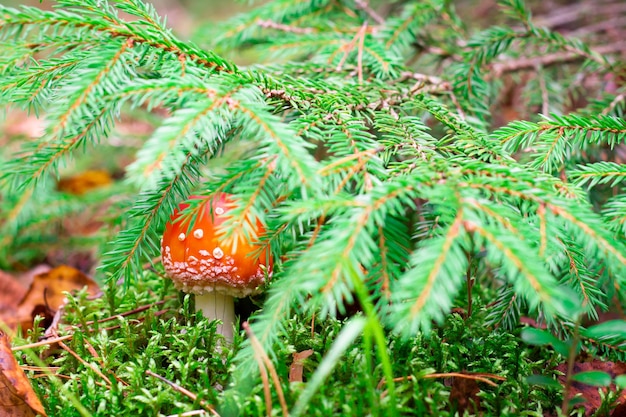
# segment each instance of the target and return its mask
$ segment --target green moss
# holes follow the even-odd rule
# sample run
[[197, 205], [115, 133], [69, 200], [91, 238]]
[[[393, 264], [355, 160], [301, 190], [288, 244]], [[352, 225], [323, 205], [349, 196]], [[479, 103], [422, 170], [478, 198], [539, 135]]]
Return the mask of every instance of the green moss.
[[[124, 290], [118, 286], [112, 302], [105, 297], [89, 301], [82, 293], [68, 303], [59, 335], [73, 334], [65, 343], [81, 360], [57, 346], [36, 348], [19, 356], [25, 364], [41, 365], [40, 360], [52, 368], [56, 381], [38, 371], [29, 371], [35, 390], [43, 400], [50, 416], [80, 416], [68, 394], [73, 395], [94, 416], [126, 415], [139, 416], [169, 415], [200, 409], [202, 400], [219, 410], [223, 400], [223, 388], [228, 386], [230, 373], [233, 369], [233, 351], [215, 346], [221, 336], [215, 336], [215, 325], [194, 312], [190, 297], [179, 298], [169, 283], [152, 274], [147, 274], [135, 287]], [[349, 348], [307, 406], [305, 414], [311, 416], [341, 415], [345, 416], [384, 415], [389, 408], [397, 415], [453, 416], [456, 410], [450, 401], [451, 377], [429, 378], [428, 374], [459, 372], [492, 374], [506, 378], [494, 387], [480, 382], [480, 410], [483, 415], [518, 415], [540, 409], [554, 409], [560, 402], [560, 396], [553, 390], [529, 385], [524, 377], [553, 369], [558, 359], [550, 350], [530, 349], [513, 333], [491, 330], [483, 325], [487, 308], [479, 306], [474, 317], [464, 320], [459, 314], [451, 314], [442, 325], [428, 334], [406, 339], [387, 333], [388, 349], [395, 377], [411, 377], [396, 384], [397, 402], [391, 405], [386, 395], [381, 366], [371, 359], [376, 352], [365, 352], [361, 337]], [[293, 407], [305, 385], [328, 351], [342, 326], [342, 321], [333, 319], [317, 320], [311, 334], [311, 317], [295, 314], [288, 321], [273, 352], [273, 363], [280, 378], [288, 407]], [[251, 395], [239, 399], [242, 416], [266, 416], [265, 402], [261, 379], [255, 374]], [[304, 383], [287, 381], [293, 353], [310, 349], [314, 352], [303, 364]], [[181, 386], [198, 396], [195, 402], [154, 377], [147, 375], [148, 370]], [[276, 390], [272, 387], [272, 405], [274, 410], [281, 410]], [[119, 315], [145, 306], [149, 308], [132, 315]], [[15, 339], [15, 345], [27, 343], [29, 339]], [[116, 305], [114, 315], [109, 314], [109, 305]], [[235, 349], [243, 341], [236, 338]]]

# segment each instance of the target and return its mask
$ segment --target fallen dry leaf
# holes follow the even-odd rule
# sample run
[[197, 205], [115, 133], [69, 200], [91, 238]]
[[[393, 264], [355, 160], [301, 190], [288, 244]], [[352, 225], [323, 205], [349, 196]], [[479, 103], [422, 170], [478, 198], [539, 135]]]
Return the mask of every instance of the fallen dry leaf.
[[611, 417], [626, 417], [626, 404], [622, 403], [620, 403], [614, 408], [611, 414]]
[[16, 110], [12, 110], [6, 112], [6, 120], [2, 127], [4, 134], [9, 137], [17, 137], [37, 138], [42, 136], [45, 131], [45, 122], [43, 118], [39, 118], [35, 115], [22, 111]]
[[[26, 293], [26, 291], [33, 281], [35, 276], [49, 271], [53, 268], [49, 265], [45, 264], [39, 264], [26, 271], [21, 272], [13, 275], [17, 282], [21, 284], [24, 288]], [[16, 301], [21, 301], [21, 298], [18, 300]]]
[[59, 191], [61, 191], [76, 195], [82, 195], [96, 188], [105, 186], [112, 183], [112, 179], [109, 173], [103, 170], [88, 170], [76, 175], [59, 180], [57, 187]]
[[309, 349], [307, 350], [293, 353], [293, 361], [290, 367], [288, 380], [291, 382], [303, 382], [303, 368], [305, 359], [312, 355], [314, 350]]
[[[585, 399], [585, 402], [576, 407], [584, 407], [584, 416], [592, 416], [598, 409], [603, 401], [599, 391], [599, 388], [577, 382], [572, 382], [568, 394], [568, 398], [572, 398], [579, 394]], [[574, 365], [574, 374], [586, 371], [603, 371], [608, 373], [613, 378], [619, 375], [626, 374], [626, 363], [596, 360], [582, 362], [576, 362]], [[564, 374], [558, 378], [561, 383], [565, 385], [565, 375], [567, 371], [567, 364], [563, 363], [556, 368]], [[622, 390], [618, 400], [618, 404], [624, 404], [626, 399], [626, 390]], [[616, 407], [616, 414], [612, 413], [611, 416], [616, 417], [622, 413], [622, 407]], [[610, 389], [615, 391], [615, 387], [613, 384]], [[609, 388], [601, 388], [604, 391], [608, 391]]]
[[22, 329], [27, 329], [32, 327], [32, 321], [35, 315], [44, 315], [46, 321], [50, 321], [59, 307], [63, 304], [65, 297], [65, 292], [71, 292], [79, 290], [86, 287], [89, 294], [94, 296], [100, 292], [98, 285], [89, 277], [76, 269], [65, 265], [61, 265], [47, 272], [36, 275], [28, 290], [19, 304], [12, 324], [10, 320], [8, 324], [14, 326], [21, 323]]
[[471, 414], [480, 414], [480, 397], [478, 396], [480, 389], [477, 381], [473, 379], [469, 379], [456, 377], [452, 377], [452, 381], [450, 395], [450, 402], [455, 405], [458, 414], [463, 415], [467, 410]]
[[14, 277], [4, 272], [0, 271], [0, 322], [4, 321], [3, 318], [10, 316], [12, 316], [20, 301], [24, 296], [27, 290], [25, 286], [21, 285]]
[[0, 415], [3, 417], [33, 417], [38, 415], [47, 416], [42, 404], [36, 395], [31, 386], [27, 377], [13, 356], [7, 335], [0, 331]]

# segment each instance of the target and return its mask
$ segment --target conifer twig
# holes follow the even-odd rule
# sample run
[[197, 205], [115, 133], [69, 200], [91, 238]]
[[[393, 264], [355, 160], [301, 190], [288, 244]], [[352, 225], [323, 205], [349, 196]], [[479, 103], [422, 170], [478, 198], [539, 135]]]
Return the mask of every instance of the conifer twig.
[[373, 9], [370, 6], [368, 1], [366, 0], [355, 0], [355, 5], [360, 9], [367, 13], [377, 24], [382, 25], [385, 23], [385, 19], [381, 16]]
[[603, 112], [603, 114], [610, 114], [620, 102], [622, 102], [626, 99], [626, 95], [624, 94], [618, 94], [612, 101], [609, 105]]
[[257, 24], [261, 27], [265, 28], [269, 28], [281, 31], [290, 33], [305, 34], [309, 34], [317, 31], [313, 28], [302, 28], [294, 26], [286, 25], [277, 23], [270, 20], [262, 20], [257, 20]]

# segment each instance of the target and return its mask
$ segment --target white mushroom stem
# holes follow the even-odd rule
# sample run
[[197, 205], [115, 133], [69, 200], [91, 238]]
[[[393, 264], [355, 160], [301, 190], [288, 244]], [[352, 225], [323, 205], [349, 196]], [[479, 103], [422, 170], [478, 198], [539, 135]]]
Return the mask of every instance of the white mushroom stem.
[[218, 320], [222, 323], [217, 325], [217, 332], [223, 336], [228, 344], [232, 344], [233, 340], [233, 327], [235, 323], [234, 297], [217, 291], [212, 291], [195, 295], [196, 310], [202, 310], [204, 316], [210, 320]]

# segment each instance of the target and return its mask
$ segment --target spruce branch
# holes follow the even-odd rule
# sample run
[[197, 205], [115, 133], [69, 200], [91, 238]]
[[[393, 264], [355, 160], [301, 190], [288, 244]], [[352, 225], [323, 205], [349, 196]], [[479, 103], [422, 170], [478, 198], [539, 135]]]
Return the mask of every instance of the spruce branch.
[[[160, 244], [156, 234], [162, 227], [180, 201], [190, 195], [189, 183], [199, 180], [200, 174], [197, 168], [203, 161], [205, 155], [196, 155], [188, 153], [186, 159], [179, 167], [178, 174], [171, 176], [165, 176], [161, 177], [155, 187], [140, 194], [137, 200], [129, 212], [130, 225], [119, 233], [110, 245], [109, 251], [104, 254], [100, 269], [109, 274], [109, 279], [116, 281], [123, 278], [125, 285], [130, 285], [141, 273], [141, 265], [145, 259], [149, 259], [160, 252]], [[203, 153], [209, 153], [208, 147]]]
[[493, 137], [501, 142], [507, 150], [514, 152], [537, 146], [542, 150], [537, 153], [537, 158], [550, 159], [552, 154], [559, 163], [563, 162], [565, 148], [576, 145], [580, 146], [586, 143], [600, 144], [605, 143], [611, 146], [623, 142], [626, 137], [626, 124], [623, 119], [611, 116], [597, 115], [588, 117], [575, 115], [559, 116], [554, 114], [549, 117], [544, 116], [543, 121], [536, 123], [524, 121], [514, 122], [494, 132]]
[[611, 198], [602, 208], [603, 217], [608, 227], [615, 232], [623, 235], [626, 231], [626, 198], [623, 193]]
[[[464, 246], [461, 242], [464, 235], [463, 222], [463, 210], [459, 209], [454, 220], [440, 238], [430, 240], [427, 245], [411, 255], [411, 268], [392, 288], [393, 311], [396, 316], [393, 321], [400, 331], [410, 334], [421, 328], [429, 330], [431, 318], [441, 322], [443, 317], [442, 313], [450, 309], [457, 290], [452, 289], [458, 287], [462, 276], [461, 272], [466, 268], [466, 260], [460, 255]], [[441, 278], [442, 276], [455, 277], [456, 282]]]
[[390, 17], [381, 31], [381, 35], [385, 43], [385, 48], [394, 48], [399, 52], [405, 50], [416, 38], [420, 31], [425, 30], [432, 21], [440, 15], [438, 8], [427, 2], [419, 2], [404, 8], [401, 15], [397, 17]]
[[569, 171], [569, 175], [572, 180], [576, 181], [578, 185], [586, 185], [590, 187], [593, 187], [600, 184], [609, 184], [612, 188], [626, 179], [626, 166], [612, 162], [599, 162], [591, 164], [581, 165], [575, 170]]
[[211, 95], [211, 93], [218, 91], [209, 89], [209, 95], [202, 100], [195, 101], [176, 111], [158, 128], [140, 151], [135, 162], [127, 169], [136, 178], [144, 178], [149, 185], [164, 170], [171, 170], [175, 172], [178, 168], [180, 159], [184, 158], [183, 149], [190, 151], [195, 148], [207, 146], [214, 152], [218, 147], [220, 142], [225, 140], [226, 133], [231, 127], [229, 112], [229, 107], [234, 95], [243, 87], [236, 84], [234, 88]]
[[523, 294], [532, 309], [540, 305], [548, 309], [551, 315], [559, 314], [563, 317], [571, 317], [575, 312], [576, 300], [571, 300], [558, 289], [556, 280], [542, 264], [538, 259], [529, 260], [530, 251], [521, 247], [520, 242], [515, 239], [511, 239], [509, 235], [504, 233], [499, 233], [498, 229], [487, 226], [481, 226], [468, 219], [464, 224], [465, 229], [479, 239], [479, 241], [487, 247], [487, 259], [503, 265], [503, 273], [513, 285], [517, 294]]
[[129, 45], [144, 44], [152, 48], [175, 55], [177, 58], [188, 59], [201, 66], [220, 72], [232, 73], [237, 71], [235, 66], [220, 59], [215, 55], [178, 40], [158, 25], [152, 25], [150, 30], [144, 30], [138, 25], [132, 25], [118, 18], [112, 18], [112, 13], [106, 13], [97, 6], [82, 8], [82, 2], [69, 1], [68, 5], [74, 6], [71, 12], [61, 10], [51, 11], [45, 11], [35, 8], [23, 7], [24, 13], [17, 9], [0, 6], [2, 17], [0, 21], [0, 27], [4, 28], [4, 32], [18, 28], [36, 25], [44, 27], [67, 29], [71, 28], [88, 30], [90, 32], [103, 33], [113, 39], [120, 38]]
[[[219, 35], [207, 38], [211, 51], [177, 38], [152, 7], [139, 0], [61, 0], [59, 10], [0, 7], [0, 101], [44, 114], [49, 124], [45, 135], [23, 146], [16, 158], [1, 158], [2, 182], [0, 241], [3, 247], [32, 242], [39, 228], [77, 209], [76, 201], [57, 197], [48, 178], [84, 148], [99, 151], [125, 112], [157, 112], [152, 133], [124, 145], [135, 146], [134, 161], [124, 164], [126, 193], [110, 216], [121, 229], [109, 244], [100, 269], [111, 280], [128, 282], [150, 274], [141, 267], [159, 253], [159, 235], [175, 207], [193, 193], [212, 198], [219, 193], [232, 193], [236, 202], [219, 233], [228, 242], [259, 237], [259, 251], [272, 252], [274, 263], [265, 303], [250, 319], [250, 328], [259, 343], [242, 342], [233, 378], [240, 385], [238, 394], [229, 389], [223, 397], [251, 393], [257, 380], [254, 352], [265, 351], [275, 361], [290, 334], [291, 318], [335, 319], [356, 303], [364, 308], [365, 319], [349, 329], [351, 339], [362, 337], [368, 366], [393, 386], [390, 336], [395, 330], [412, 339], [444, 321], [453, 307], [466, 301], [458, 295], [471, 279], [475, 292], [498, 293], [488, 320], [495, 327], [514, 328], [523, 313], [565, 333], [566, 323], [609, 305], [611, 290], [623, 288], [626, 259], [624, 242], [626, 201], [621, 192], [624, 169], [619, 152], [626, 136], [622, 113], [623, 93], [614, 76], [612, 90], [601, 83], [585, 109], [570, 112], [571, 81], [588, 71], [603, 73], [619, 67], [610, 55], [623, 49], [615, 45], [597, 48], [537, 25], [522, 0], [499, 1], [513, 25], [486, 28], [468, 39], [469, 28], [447, 2], [425, 1], [394, 5], [381, 16], [364, 0], [351, 3], [320, 1], [278, 0], [218, 26]], [[517, 105], [517, 99], [530, 108], [555, 111], [540, 118], [512, 122], [494, 131], [492, 114]], [[244, 72], [217, 53], [254, 47], [276, 62], [248, 66]], [[203, 207], [196, 201], [186, 211], [192, 222]], [[255, 224], [262, 224], [267, 232], [256, 237]], [[374, 342], [380, 364], [373, 363]], [[305, 413], [307, 396], [297, 408]], [[472, 303], [474, 317], [480, 303]], [[50, 206], [35, 210], [38, 202]], [[122, 12], [136, 20], [124, 20]]]

